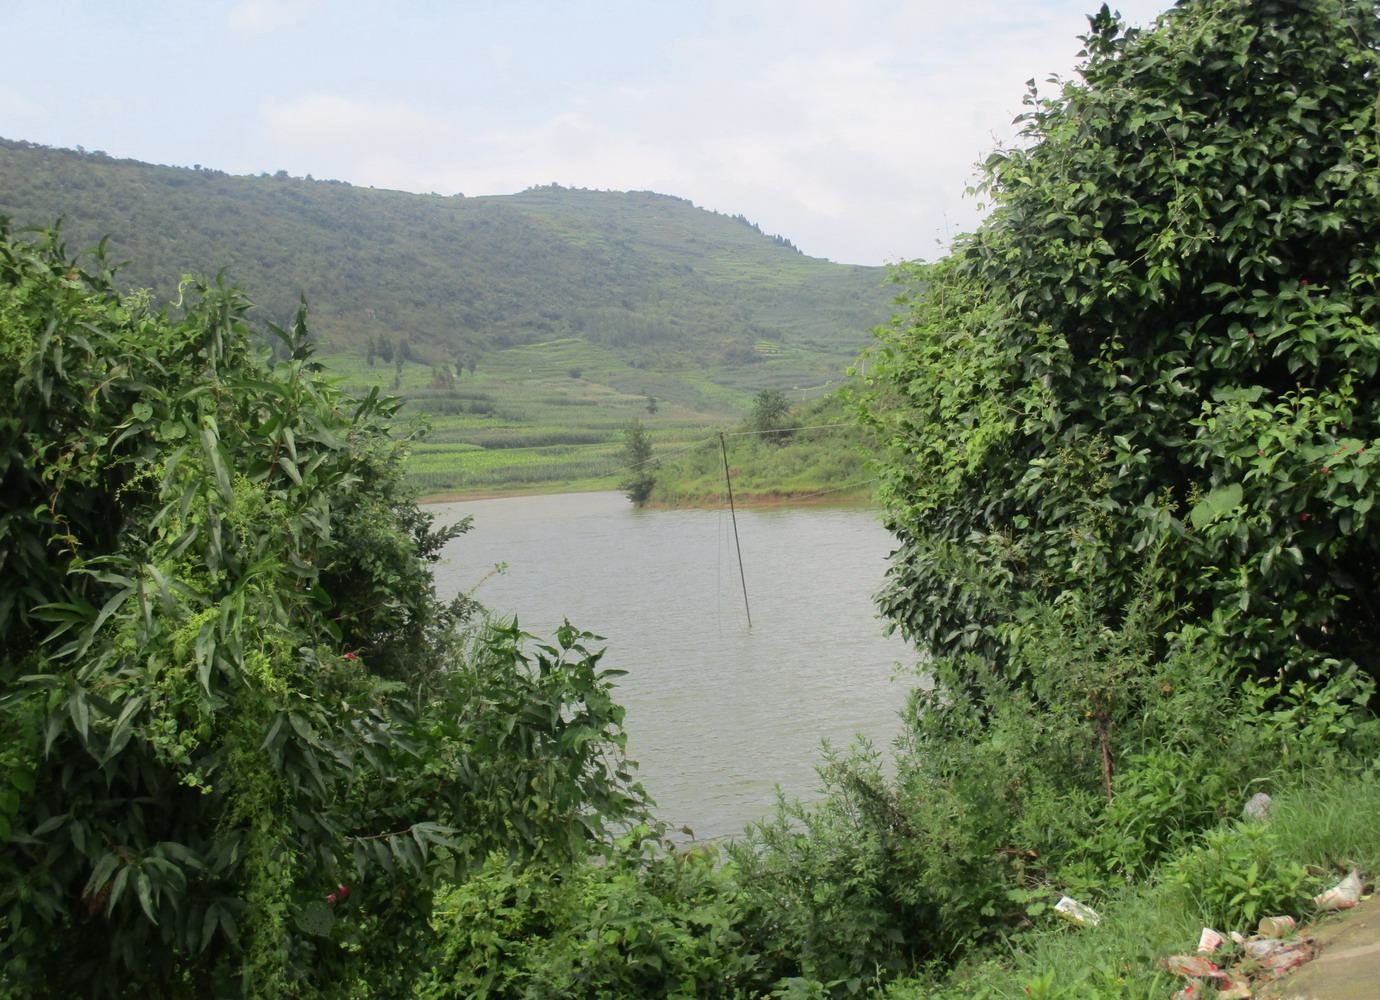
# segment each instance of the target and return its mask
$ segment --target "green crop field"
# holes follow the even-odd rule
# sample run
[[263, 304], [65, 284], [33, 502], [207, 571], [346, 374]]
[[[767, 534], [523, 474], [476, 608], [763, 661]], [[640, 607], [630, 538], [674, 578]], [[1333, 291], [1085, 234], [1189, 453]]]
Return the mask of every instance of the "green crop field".
[[423, 441], [414, 446], [408, 461], [408, 475], [423, 497], [555, 489], [615, 489], [625, 472], [620, 460], [623, 429], [635, 418], [650, 432], [657, 455], [671, 457], [742, 419], [756, 385], [737, 389], [714, 382], [702, 371], [671, 374], [640, 371], [596, 345], [570, 337], [543, 343], [519, 346], [485, 354], [472, 374], [446, 379], [434, 367], [421, 364], [369, 365], [364, 357], [342, 354], [323, 355], [321, 361], [348, 388], [361, 393], [375, 385], [406, 400], [398, 415], [403, 423], [421, 418], [429, 428]]

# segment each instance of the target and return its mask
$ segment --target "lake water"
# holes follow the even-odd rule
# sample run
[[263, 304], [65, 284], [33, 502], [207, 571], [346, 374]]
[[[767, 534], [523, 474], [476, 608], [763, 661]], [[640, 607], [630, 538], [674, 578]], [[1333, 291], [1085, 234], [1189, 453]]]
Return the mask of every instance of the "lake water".
[[[438, 589], [445, 598], [478, 587], [474, 596], [499, 615], [516, 614], [524, 630], [548, 638], [563, 619], [608, 639], [603, 665], [628, 671], [615, 694], [627, 710], [628, 751], [662, 819], [691, 827], [698, 838], [732, 836], [773, 808], [777, 785], [792, 799], [816, 792], [821, 739], [844, 746], [860, 733], [882, 747], [896, 735], [901, 707], [914, 680], [914, 654], [900, 638], [886, 636], [870, 597], [880, 586], [892, 540], [871, 509], [781, 506], [736, 512], [752, 627], [748, 626], [729, 510], [636, 510], [618, 492], [493, 499], [431, 506], [442, 524], [473, 515], [474, 529], [451, 543], [437, 572]], [[507, 570], [484, 579], [498, 562]]]

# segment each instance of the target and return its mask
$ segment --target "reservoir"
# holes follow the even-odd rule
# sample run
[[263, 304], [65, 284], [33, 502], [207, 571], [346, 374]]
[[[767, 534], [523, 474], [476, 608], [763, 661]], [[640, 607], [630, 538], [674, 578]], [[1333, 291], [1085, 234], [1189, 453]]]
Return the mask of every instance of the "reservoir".
[[773, 809], [778, 784], [788, 798], [808, 798], [817, 791], [821, 740], [842, 748], [861, 734], [883, 749], [900, 730], [899, 713], [915, 680], [915, 653], [897, 636], [886, 636], [870, 596], [880, 588], [892, 540], [873, 509], [850, 507], [766, 507], [736, 512], [747, 598], [745, 605], [730, 513], [724, 510], [637, 510], [617, 491], [479, 500], [430, 506], [439, 524], [473, 516], [473, 529], [449, 544], [435, 576], [441, 598], [471, 591], [495, 615], [516, 617], [524, 630], [549, 640], [563, 619], [606, 638], [602, 666], [629, 671], [617, 681], [616, 698], [625, 708], [629, 756], [641, 764], [637, 775], [657, 805], [657, 814], [674, 827], [689, 826], [697, 838], [734, 836]]

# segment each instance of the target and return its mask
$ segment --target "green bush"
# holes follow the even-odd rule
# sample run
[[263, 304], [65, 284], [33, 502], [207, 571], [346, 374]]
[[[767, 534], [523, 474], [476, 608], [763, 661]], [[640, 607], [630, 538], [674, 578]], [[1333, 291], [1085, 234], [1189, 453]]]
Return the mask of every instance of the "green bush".
[[759, 929], [763, 953], [781, 977], [788, 996], [807, 996], [811, 984], [830, 991], [854, 994], [875, 977], [896, 974], [913, 969], [915, 955], [926, 953], [925, 932], [932, 921], [907, 853], [923, 849], [912, 839], [923, 835], [900, 810], [895, 789], [884, 782], [875, 751], [864, 750], [832, 759], [821, 770], [827, 799], [815, 810], [782, 802], [774, 819], [750, 830], [748, 838], [730, 848], [751, 924]]
[[996, 206], [986, 222], [938, 265], [903, 268], [909, 312], [882, 334], [865, 413], [888, 452], [881, 468], [888, 518], [902, 539], [882, 607], [907, 633], [938, 657], [976, 653], [989, 663], [1009, 660], [1012, 609], [1086, 586], [1128, 603], [1144, 553], [1159, 548], [1176, 619], [1209, 627], [1228, 642], [1224, 649], [1263, 676], [1284, 669], [1297, 677], [1351, 663], [1378, 670], [1380, 536], [1371, 521], [1380, 412], [1380, 164], [1374, 93], [1380, 62], [1380, 23], [1373, 0], [1185, 0], [1145, 31], [1127, 30], [1105, 8], [1091, 20], [1080, 76], [1029, 98], [1022, 145], [990, 156], [982, 187]]
[[1304, 913], [1308, 897], [1320, 890], [1310, 882], [1303, 864], [1281, 857], [1279, 841], [1271, 825], [1248, 821], [1206, 832], [1200, 847], [1177, 858], [1163, 870], [1163, 878], [1178, 886], [1193, 906], [1199, 909], [1207, 926], [1250, 931], [1263, 916]]
[[186, 280], [178, 304], [154, 311], [144, 296], [120, 296], [100, 258], [89, 272], [67, 257], [52, 233], [32, 244], [0, 232], [0, 622], [0, 755], [0, 996], [193, 997], [344, 996], [361, 979], [387, 993], [426, 944], [432, 886], [497, 850], [553, 861], [581, 856], [604, 823], [638, 813], [640, 793], [621, 766], [621, 716], [588, 635], [567, 626], [535, 650], [515, 627], [467, 634], [468, 604], [437, 599], [430, 566], [456, 529], [436, 530], [400, 485], [406, 441], [390, 436], [396, 400], [344, 395], [312, 362], [303, 308], [290, 331], [272, 329], [280, 360], [256, 345], [245, 316], [250, 302], [235, 289]]
[[648, 828], [639, 826], [623, 837], [605, 862], [555, 870], [518, 868], [496, 857], [479, 874], [440, 895], [433, 923], [441, 940], [415, 992], [423, 1000], [542, 1000], [578, 996], [633, 1000], [651, 997], [685, 1000], [746, 997], [766, 988], [762, 964], [744, 933], [739, 889], [712, 849], [674, 850], [650, 840]]
[[[885, 980], [996, 946], [1009, 935], [1050, 923], [1055, 902], [1065, 893], [1097, 907], [1117, 893], [1173, 877], [1204, 883], [1204, 900], [1183, 903], [1242, 920], [1245, 913], [1281, 905], [1301, 886], [1297, 867], [1252, 833], [1206, 834], [1237, 815], [1254, 791], [1289, 789], [1315, 776], [1364, 772], [1380, 746], [1375, 720], [1366, 711], [1371, 682], [1357, 671], [1284, 690], [1241, 682], [1241, 671], [1206, 630], [1185, 630], [1165, 644], [1153, 571], [1130, 609], [1109, 609], [1086, 593], [1073, 593], [1057, 605], [1028, 609], [1014, 648], [1029, 687], [969, 660], [929, 663], [935, 686], [915, 693], [893, 775], [886, 774], [876, 753], [863, 749], [830, 758], [822, 770], [827, 796], [816, 808], [789, 807], [734, 851], [752, 921], [764, 936], [762, 951], [779, 970], [842, 995], [879, 977]], [[1220, 878], [1204, 881], [1210, 855], [1220, 859]], [[1071, 997], [1091, 985], [1075, 976], [1064, 981]]]

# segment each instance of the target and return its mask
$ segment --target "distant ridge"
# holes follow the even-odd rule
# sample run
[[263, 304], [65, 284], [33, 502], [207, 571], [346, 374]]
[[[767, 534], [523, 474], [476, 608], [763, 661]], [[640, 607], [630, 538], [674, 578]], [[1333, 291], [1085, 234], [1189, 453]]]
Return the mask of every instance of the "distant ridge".
[[574, 336], [618, 352], [643, 369], [740, 367], [770, 360], [781, 343], [792, 347], [793, 366], [775, 381], [837, 371], [851, 360], [890, 311], [884, 269], [843, 265], [803, 255], [787, 239], [764, 234], [745, 219], [706, 211], [681, 198], [647, 192], [611, 192], [546, 186], [507, 196], [447, 197], [361, 187], [286, 175], [234, 176], [212, 169], [163, 166], [0, 138], [0, 212], [15, 226], [49, 226], [59, 218], [70, 249], [84, 249], [110, 234], [110, 259], [129, 262], [120, 275], [131, 288], [150, 288], [158, 298], [175, 296], [178, 275], [228, 272], [256, 301], [262, 318], [281, 323], [290, 317], [303, 293], [310, 301], [314, 333], [332, 351], [362, 353], [381, 338], [407, 345], [416, 361], [457, 360], [468, 354]]

